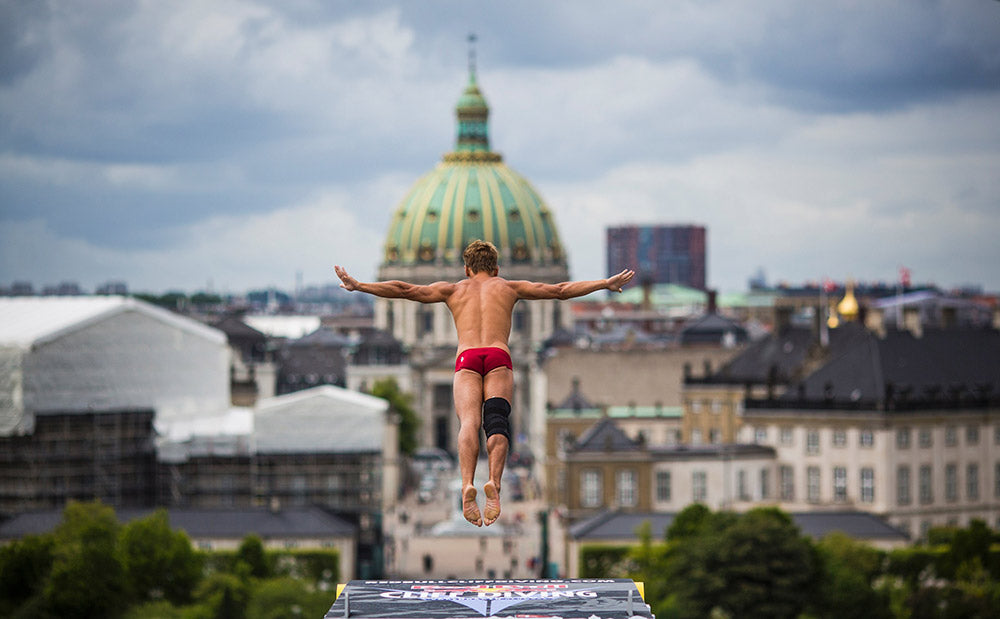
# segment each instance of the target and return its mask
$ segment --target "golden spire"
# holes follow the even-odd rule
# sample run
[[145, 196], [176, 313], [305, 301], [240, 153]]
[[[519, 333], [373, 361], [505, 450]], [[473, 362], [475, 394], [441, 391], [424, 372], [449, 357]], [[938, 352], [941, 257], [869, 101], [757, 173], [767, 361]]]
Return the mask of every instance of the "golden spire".
[[854, 294], [854, 285], [853, 281], [849, 280], [846, 286], [846, 293], [842, 300], [837, 304], [837, 313], [846, 321], [856, 320], [859, 310], [859, 306]]

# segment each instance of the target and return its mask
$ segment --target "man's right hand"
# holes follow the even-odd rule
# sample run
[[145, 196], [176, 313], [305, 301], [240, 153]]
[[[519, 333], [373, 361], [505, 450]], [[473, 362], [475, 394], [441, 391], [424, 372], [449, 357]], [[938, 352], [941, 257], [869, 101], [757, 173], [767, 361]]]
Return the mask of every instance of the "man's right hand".
[[622, 292], [623, 286], [627, 284], [634, 277], [635, 273], [632, 269], [624, 269], [623, 271], [607, 279], [607, 289], [617, 292]]

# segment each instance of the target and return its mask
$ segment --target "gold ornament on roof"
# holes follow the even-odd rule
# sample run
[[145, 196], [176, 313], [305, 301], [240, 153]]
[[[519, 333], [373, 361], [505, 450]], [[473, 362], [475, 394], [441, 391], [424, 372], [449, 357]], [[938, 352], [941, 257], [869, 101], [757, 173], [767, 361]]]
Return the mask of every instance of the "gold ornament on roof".
[[859, 306], [854, 294], [854, 282], [848, 281], [845, 295], [841, 301], [837, 304], [837, 313], [846, 320], [852, 320], [857, 317], [859, 310]]

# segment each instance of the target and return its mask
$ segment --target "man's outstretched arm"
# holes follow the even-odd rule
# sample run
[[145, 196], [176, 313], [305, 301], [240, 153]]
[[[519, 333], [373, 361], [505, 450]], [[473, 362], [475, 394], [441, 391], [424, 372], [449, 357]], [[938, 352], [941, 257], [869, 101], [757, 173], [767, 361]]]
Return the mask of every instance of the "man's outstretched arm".
[[370, 283], [360, 282], [348, 274], [342, 266], [335, 266], [335, 270], [341, 281], [340, 287], [350, 291], [358, 291], [386, 298], [401, 298], [426, 303], [445, 302], [454, 290], [454, 284], [446, 282], [439, 282], [428, 285], [417, 285], [397, 280]]
[[609, 278], [601, 280], [567, 282], [552, 284], [526, 281], [511, 281], [510, 284], [521, 299], [558, 299], [563, 300], [583, 296], [604, 289], [621, 292], [624, 285], [631, 281], [635, 274], [633, 270], [626, 269], [621, 272]]

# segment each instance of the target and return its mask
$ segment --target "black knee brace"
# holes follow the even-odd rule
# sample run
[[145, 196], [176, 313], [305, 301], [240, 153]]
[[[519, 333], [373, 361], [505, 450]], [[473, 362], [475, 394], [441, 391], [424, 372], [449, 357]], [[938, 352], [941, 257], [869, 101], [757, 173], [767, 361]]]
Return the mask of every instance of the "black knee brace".
[[483, 425], [487, 441], [492, 435], [499, 434], [505, 436], [508, 441], [508, 445], [511, 445], [510, 427], [509, 418], [511, 410], [511, 405], [505, 398], [495, 397], [485, 400], [483, 407]]

